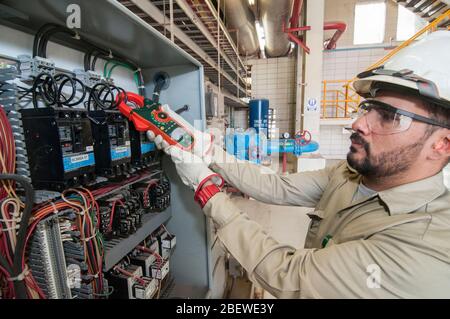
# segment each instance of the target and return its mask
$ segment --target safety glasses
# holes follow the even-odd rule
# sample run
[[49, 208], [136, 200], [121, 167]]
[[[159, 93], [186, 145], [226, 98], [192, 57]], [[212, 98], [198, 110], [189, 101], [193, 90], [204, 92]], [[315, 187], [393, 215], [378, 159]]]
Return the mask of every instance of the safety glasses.
[[371, 132], [380, 135], [390, 135], [406, 131], [410, 128], [413, 120], [431, 125], [450, 129], [450, 125], [441, 123], [420, 115], [399, 109], [386, 103], [377, 100], [369, 99], [362, 102], [359, 106], [358, 112], [353, 116], [357, 118], [365, 117], [369, 128]]

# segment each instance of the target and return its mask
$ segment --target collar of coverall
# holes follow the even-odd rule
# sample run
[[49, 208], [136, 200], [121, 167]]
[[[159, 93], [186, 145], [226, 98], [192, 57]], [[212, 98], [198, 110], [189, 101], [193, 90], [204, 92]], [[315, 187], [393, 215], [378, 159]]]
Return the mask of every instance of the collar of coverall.
[[388, 207], [391, 215], [398, 214], [405, 214], [410, 213], [426, 205], [445, 193], [447, 189], [444, 183], [443, 171], [431, 177], [407, 184], [401, 185], [378, 193], [380, 198]]
[[[390, 215], [405, 214], [410, 213], [424, 206], [439, 197], [447, 191], [444, 181], [443, 170], [441, 172], [433, 176], [417, 181], [392, 188], [378, 193], [378, 197], [382, 200], [389, 210]], [[350, 171], [350, 178], [359, 183], [361, 180], [361, 175], [347, 163], [348, 170]], [[369, 200], [373, 198], [373, 195], [372, 197], [365, 200]], [[360, 203], [353, 203], [352, 205], [359, 204]]]

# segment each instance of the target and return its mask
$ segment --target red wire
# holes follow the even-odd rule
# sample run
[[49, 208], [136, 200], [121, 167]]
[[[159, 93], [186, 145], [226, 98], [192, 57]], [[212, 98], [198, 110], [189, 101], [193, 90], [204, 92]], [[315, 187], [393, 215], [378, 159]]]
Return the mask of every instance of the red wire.
[[138, 277], [131, 273], [119, 267], [115, 267], [114, 269], [129, 277], [135, 278], [135, 279], [141, 283], [141, 285], [145, 286], [146, 284], [145, 282], [142, 278]]
[[[10, 299], [15, 298], [15, 294], [13, 285], [11, 281], [7, 280], [8, 289], [8, 293], [6, 297]], [[0, 265], [0, 272], [4, 273], [4, 275], [6, 279], [10, 278], [10, 274], [2, 267]]]
[[148, 206], [150, 205], [149, 200], [149, 195], [148, 195], [150, 188], [156, 185], [157, 185], [158, 180], [157, 179], [153, 179], [151, 180], [150, 180], [148, 185], [145, 190], [143, 195], [144, 199], [144, 206]]
[[137, 246], [136, 248], [140, 250], [151, 254], [156, 257], [159, 262], [162, 262], [163, 260], [162, 256], [153, 251], [148, 248], [141, 246]]
[[115, 207], [118, 201], [120, 203], [123, 208], [125, 206], [122, 200], [120, 199], [118, 199], [113, 202], [113, 203], [111, 211], [110, 220], [108, 227], [108, 230], [111, 231], [112, 229], [113, 220], [115, 211]]
[[[4, 173], [15, 173], [15, 167], [14, 163], [15, 157], [15, 144], [11, 126], [7, 117], [5, 110], [0, 106], [0, 121], [5, 130], [5, 134], [0, 135], [0, 152], [5, 155], [5, 170], [0, 170]], [[5, 188], [2, 183], [2, 187], [0, 189], [0, 199], [6, 198], [8, 194]], [[15, 187], [13, 182], [3, 182], [5, 183], [9, 183], [10, 186], [14, 188]]]

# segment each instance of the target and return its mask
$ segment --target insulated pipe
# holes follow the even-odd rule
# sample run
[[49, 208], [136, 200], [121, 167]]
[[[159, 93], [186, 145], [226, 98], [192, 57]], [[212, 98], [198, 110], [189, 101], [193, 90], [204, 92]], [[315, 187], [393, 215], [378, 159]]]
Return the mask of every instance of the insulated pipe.
[[289, 53], [291, 46], [288, 36], [284, 31], [282, 26], [287, 26], [291, 13], [293, 5], [293, 0], [259, 0], [260, 18], [265, 31], [266, 45], [266, 55], [269, 57], [281, 57], [286, 55]]
[[237, 39], [240, 55], [246, 56], [251, 56], [256, 55], [259, 51], [259, 43], [256, 31], [254, 15], [248, 5], [247, 1], [237, 0], [225, 0], [225, 11], [227, 24], [227, 28], [231, 30], [236, 30], [238, 33], [238, 39]]

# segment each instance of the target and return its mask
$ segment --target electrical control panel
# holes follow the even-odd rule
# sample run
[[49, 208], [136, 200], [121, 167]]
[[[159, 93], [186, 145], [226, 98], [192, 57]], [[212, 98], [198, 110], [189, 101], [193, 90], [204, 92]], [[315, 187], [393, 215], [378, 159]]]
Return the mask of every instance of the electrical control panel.
[[[192, 287], [193, 295], [179, 297], [204, 298], [210, 288], [207, 230], [200, 210], [194, 202], [192, 192], [182, 185], [170, 160], [120, 113], [117, 98], [128, 92], [153, 100], [156, 95], [159, 103], [173, 106], [189, 104], [194, 107], [181, 115], [191, 124], [196, 120], [203, 121], [203, 68], [195, 59], [142, 22], [140, 17], [115, 0], [105, 1], [78, 0], [83, 21], [80, 28], [69, 29], [66, 25], [70, 0], [4, 0], [1, 5], [5, 12], [18, 13], [28, 19], [21, 19], [14, 15], [0, 15], [0, 61], [0, 107], [2, 174], [22, 179], [0, 183], [0, 203], [4, 203], [0, 220], [0, 256], [8, 256], [6, 270], [0, 269], [0, 299], [104, 299], [113, 298], [140, 299], [177, 297], [175, 288], [179, 282]], [[155, 112], [157, 118], [176, 140], [185, 136], [160, 112]], [[155, 84], [154, 75], [166, 74], [166, 86]], [[97, 21], [101, 13], [102, 27], [90, 22]], [[20, 275], [25, 277], [23, 281], [9, 280]], [[16, 256], [20, 256], [20, 263], [10, 263]], [[23, 246], [16, 244], [19, 238], [25, 238]], [[139, 45], [141, 49], [135, 52], [129, 49]], [[35, 195], [28, 195], [28, 185]], [[197, 225], [194, 230], [183, 225]]]
[[91, 122], [88, 118], [86, 110], [80, 109], [55, 108], [46, 107], [46, 108], [21, 109], [22, 120], [31, 176], [33, 184], [37, 189], [62, 190], [77, 185], [88, 184], [95, 179], [95, 167], [96, 163], [94, 155], [94, 140], [91, 133]]

